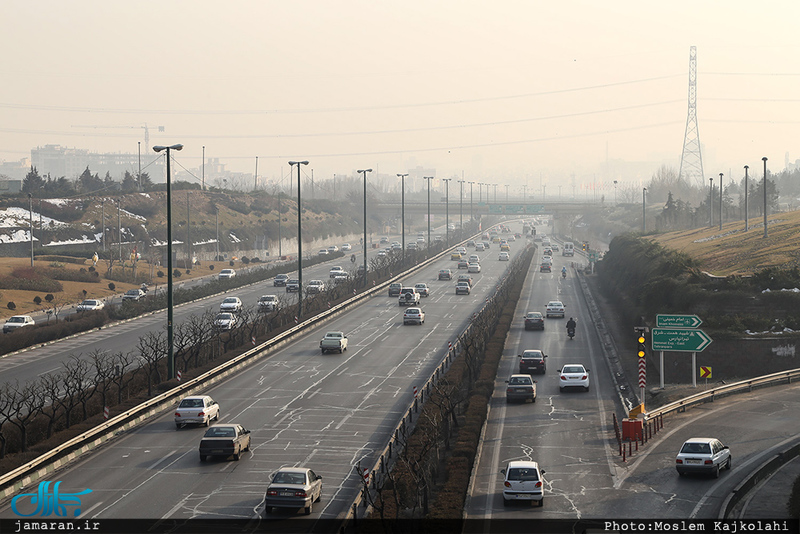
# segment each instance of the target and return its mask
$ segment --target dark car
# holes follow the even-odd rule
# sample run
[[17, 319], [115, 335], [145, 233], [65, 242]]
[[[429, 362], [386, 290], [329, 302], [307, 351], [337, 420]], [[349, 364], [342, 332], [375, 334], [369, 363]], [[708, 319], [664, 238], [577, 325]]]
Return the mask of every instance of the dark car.
[[438, 280], [451, 280], [452, 278], [452, 273], [450, 269], [441, 269], [438, 274]]
[[544, 330], [545, 326], [545, 321], [542, 313], [538, 312], [528, 312], [525, 317], [524, 324], [525, 330], [536, 330], [534, 329]]
[[395, 297], [399, 296], [402, 287], [402, 283], [392, 283], [389, 285], [388, 292], [388, 296], [391, 297]]
[[506, 394], [507, 403], [518, 400], [525, 402], [530, 399], [534, 404], [536, 401], [536, 381], [532, 380], [530, 376], [526, 374], [514, 374], [505, 382], [508, 384]]
[[468, 269], [469, 265], [469, 262], [467, 261], [462, 260], [458, 262], [457, 267], [459, 269]]
[[286, 285], [287, 280], [289, 279], [288, 275], [284, 274], [277, 274], [273, 282], [273, 286], [276, 287], [285, 287]]
[[547, 356], [540, 350], [526, 350], [518, 357], [520, 358], [519, 369], [519, 374], [530, 374], [534, 372], [545, 374], [546, 370], [546, 364], [545, 359]]
[[218, 424], [209, 428], [204, 435], [201, 441], [199, 449], [200, 460], [204, 461], [209, 457], [215, 456], [226, 457], [233, 456], [234, 460], [239, 460], [243, 452], [249, 451], [251, 442], [250, 431], [238, 424]]
[[542, 263], [540, 267], [540, 272], [551, 272], [551, 264], [549, 263]]

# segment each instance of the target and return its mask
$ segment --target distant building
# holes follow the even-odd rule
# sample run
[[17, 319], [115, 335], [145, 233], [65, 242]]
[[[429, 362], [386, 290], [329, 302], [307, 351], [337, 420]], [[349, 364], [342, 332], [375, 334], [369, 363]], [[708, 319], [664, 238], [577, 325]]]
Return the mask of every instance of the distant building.
[[[31, 150], [31, 166], [36, 168], [40, 176], [45, 176], [49, 175], [53, 178], [65, 177], [71, 180], [77, 179], [84, 170], [88, 167], [91, 172], [103, 179], [107, 173], [115, 180], [121, 181], [126, 171], [134, 175], [138, 174], [139, 164], [139, 155], [124, 153], [92, 153], [85, 149], [69, 148], [58, 145], [46, 145]], [[142, 154], [141, 161], [152, 181], [156, 183], [164, 181], [165, 171], [164, 159], [155, 154]]]
[[20, 160], [12, 162], [8, 162], [4, 161], [0, 162], [0, 180], [10, 179], [13, 180], [23, 180], [29, 171], [30, 169], [30, 158], [24, 158]]
[[21, 192], [22, 184], [22, 180], [6, 180], [0, 179], [0, 195], [9, 194], [17, 194]]

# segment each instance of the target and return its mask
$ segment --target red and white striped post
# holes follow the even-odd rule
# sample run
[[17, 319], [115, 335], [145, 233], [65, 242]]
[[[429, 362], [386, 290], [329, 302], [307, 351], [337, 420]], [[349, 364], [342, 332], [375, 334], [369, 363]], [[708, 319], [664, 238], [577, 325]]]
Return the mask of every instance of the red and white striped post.
[[110, 411], [108, 406], [105, 406], [103, 412], [104, 416], [104, 420], [108, 420], [109, 418]]
[[176, 376], [178, 382], [180, 382], [182, 377], [182, 374], [180, 370], [178, 370]]

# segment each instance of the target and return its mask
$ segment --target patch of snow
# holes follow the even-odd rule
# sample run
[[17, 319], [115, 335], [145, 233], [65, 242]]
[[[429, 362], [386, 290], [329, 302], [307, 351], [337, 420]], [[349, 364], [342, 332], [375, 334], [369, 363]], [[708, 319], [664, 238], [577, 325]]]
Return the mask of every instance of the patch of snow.
[[147, 193], [140, 193], [138, 194], [149, 199], [151, 198], [149, 194]]
[[58, 206], [62, 207], [69, 204], [70, 202], [74, 202], [69, 199], [43, 199], [44, 202], [47, 202], [56, 206]]
[[233, 243], [238, 243], [242, 241], [236, 237], [233, 233], [229, 233], [229, 235]]
[[127, 216], [131, 218], [145, 222], [148, 220], [144, 217], [140, 216], [130, 212], [124, 209], [119, 210]]
[[84, 235], [81, 239], [72, 239], [63, 241], [53, 242], [41, 245], [44, 247], [74, 244], [79, 244], [96, 243], [97, 241], [96, 239], [92, 239], [88, 236]]
[[[0, 232], [0, 243], [13, 243], [30, 242], [31, 240], [29, 231], [20, 229], [7, 233]], [[38, 241], [38, 240], [34, 235], [34, 241]]]
[[[29, 210], [17, 207], [10, 207], [0, 210], [0, 228], [23, 227], [29, 227], [31, 214]], [[38, 228], [40, 220], [42, 225], [49, 226], [52, 221], [54, 227], [65, 226], [69, 226], [68, 224], [42, 215], [34, 211], [33, 216], [34, 227]]]
[[[154, 239], [151, 239], [151, 245], [154, 246], [166, 246], [167, 242], [166, 241], [162, 242], [156, 238], [152, 238]], [[181, 241], [180, 241], [173, 239], [173, 246], [176, 245], [180, 245], [185, 244]]]
[[199, 242], [193, 242], [193, 246], [200, 245], [215, 243], [218, 241], [215, 239], [210, 239], [210, 240]]
[[[793, 288], [789, 289], [787, 288], [783, 288], [779, 291], [783, 292], [787, 292], [800, 293], [800, 288]], [[762, 293], [769, 293], [772, 291], [768, 288], [764, 290], [763, 289]]]

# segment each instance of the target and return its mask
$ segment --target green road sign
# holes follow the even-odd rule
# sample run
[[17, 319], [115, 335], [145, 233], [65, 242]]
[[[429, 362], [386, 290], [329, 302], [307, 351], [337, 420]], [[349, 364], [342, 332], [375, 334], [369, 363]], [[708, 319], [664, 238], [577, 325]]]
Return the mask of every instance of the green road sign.
[[544, 210], [544, 206], [542, 205], [525, 205], [525, 213], [528, 214], [534, 214], [542, 212]]
[[596, 262], [597, 260], [597, 253], [593, 251], [592, 251], [588, 253], [588, 258], [590, 262]]
[[697, 315], [679, 315], [661, 314], [656, 316], [656, 327], [673, 328], [697, 328], [702, 324], [702, 320]]
[[701, 352], [713, 341], [706, 333], [698, 329], [682, 328], [653, 328], [651, 338], [652, 350], [657, 351]]

